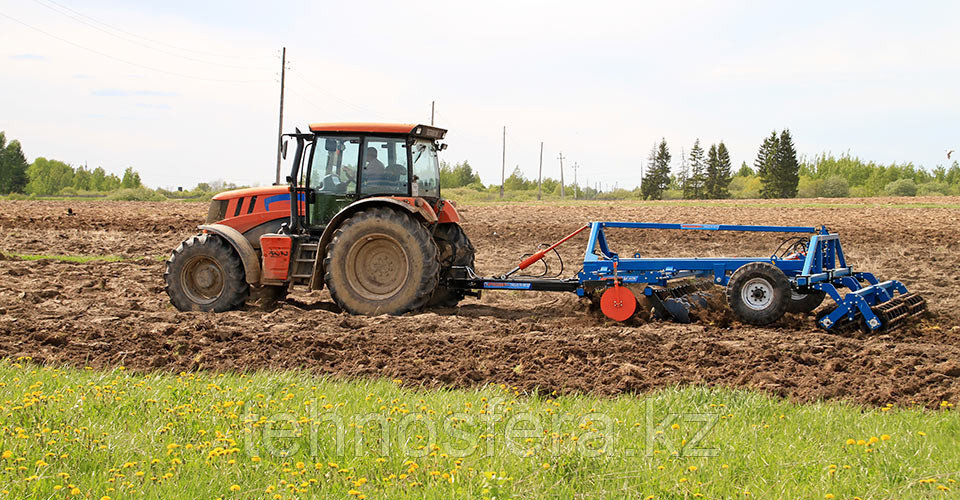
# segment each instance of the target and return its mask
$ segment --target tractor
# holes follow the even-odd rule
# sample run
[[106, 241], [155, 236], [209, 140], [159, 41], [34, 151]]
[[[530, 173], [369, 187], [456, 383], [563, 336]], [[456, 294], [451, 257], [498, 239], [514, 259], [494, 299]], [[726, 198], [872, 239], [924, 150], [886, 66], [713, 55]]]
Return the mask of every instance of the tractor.
[[473, 268], [475, 250], [461, 226], [455, 203], [443, 199], [440, 192], [438, 152], [446, 148], [441, 142], [447, 131], [433, 126], [405, 124], [329, 123], [309, 125], [309, 133], [284, 134], [282, 153], [285, 158], [291, 140], [296, 147], [286, 185], [240, 189], [217, 194], [211, 202], [205, 224], [198, 226], [199, 232], [182, 242], [167, 260], [164, 277], [171, 303], [181, 311], [225, 311], [239, 308], [249, 299], [280, 300], [293, 286], [316, 290], [327, 287], [333, 300], [346, 312], [365, 315], [399, 314], [429, 306], [453, 306], [473, 291], [443, 286], [443, 277], [452, 268]]

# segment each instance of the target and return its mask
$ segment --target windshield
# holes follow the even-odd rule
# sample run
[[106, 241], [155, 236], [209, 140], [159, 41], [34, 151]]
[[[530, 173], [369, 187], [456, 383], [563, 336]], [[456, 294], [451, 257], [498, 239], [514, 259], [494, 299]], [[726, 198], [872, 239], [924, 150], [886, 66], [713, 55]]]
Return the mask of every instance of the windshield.
[[438, 171], [439, 167], [437, 154], [437, 150], [433, 142], [424, 140], [417, 140], [412, 147], [412, 156], [414, 181], [412, 186], [412, 196], [431, 197], [439, 197], [439, 176]]

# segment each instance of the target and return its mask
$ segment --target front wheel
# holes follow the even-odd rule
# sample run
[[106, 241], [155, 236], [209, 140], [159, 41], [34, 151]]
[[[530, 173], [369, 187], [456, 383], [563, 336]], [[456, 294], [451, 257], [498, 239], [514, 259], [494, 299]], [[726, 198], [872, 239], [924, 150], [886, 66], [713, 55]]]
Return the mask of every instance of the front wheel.
[[205, 233], [188, 238], [175, 249], [166, 264], [164, 276], [167, 292], [173, 305], [180, 311], [206, 311], [221, 312], [238, 308], [243, 304], [249, 293], [241, 260], [234, 250], [218, 236]]
[[762, 326], [775, 322], [784, 315], [791, 293], [790, 282], [778, 267], [762, 261], [743, 265], [734, 272], [727, 285], [727, 296], [728, 302], [736, 317], [742, 322], [753, 325]]

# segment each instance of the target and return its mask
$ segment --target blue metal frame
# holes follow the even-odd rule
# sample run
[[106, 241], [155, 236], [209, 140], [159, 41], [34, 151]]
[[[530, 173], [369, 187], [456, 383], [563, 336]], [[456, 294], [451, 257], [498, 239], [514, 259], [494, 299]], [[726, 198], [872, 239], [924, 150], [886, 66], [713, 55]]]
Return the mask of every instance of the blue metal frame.
[[[582, 270], [577, 277], [582, 285], [577, 291], [578, 295], [585, 295], [584, 283], [591, 282], [611, 285], [615, 274], [623, 283], [645, 284], [666, 287], [668, 280], [688, 277], [709, 278], [717, 285], [726, 286], [733, 272], [745, 264], [757, 262], [768, 262], [780, 269], [797, 289], [822, 290], [837, 304], [837, 308], [820, 319], [820, 326], [827, 330], [844, 318], [854, 321], [860, 314], [871, 331], [882, 327], [881, 321], [872, 310], [872, 306], [893, 299], [895, 292], [906, 294], [906, 287], [898, 281], [879, 282], [871, 273], [855, 272], [847, 265], [838, 235], [827, 230], [825, 226], [819, 227], [739, 225], [682, 224], [620, 222], [592, 222]], [[805, 259], [782, 259], [776, 256], [739, 258], [642, 258], [638, 253], [630, 258], [622, 258], [610, 250], [604, 232], [605, 228], [663, 229], [794, 233], [811, 234]], [[845, 288], [850, 291], [842, 296], [839, 288]]]

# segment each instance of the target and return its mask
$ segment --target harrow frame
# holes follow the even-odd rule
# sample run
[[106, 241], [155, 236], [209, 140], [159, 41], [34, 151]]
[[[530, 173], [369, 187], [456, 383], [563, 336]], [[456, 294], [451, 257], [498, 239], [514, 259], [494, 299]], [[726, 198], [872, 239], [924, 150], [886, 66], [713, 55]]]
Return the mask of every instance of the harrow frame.
[[[827, 227], [662, 223], [626, 222], [590, 222], [554, 245], [525, 259], [515, 268], [502, 276], [489, 278], [479, 277], [470, 268], [455, 268], [451, 276], [443, 280], [446, 286], [465, 289], [572, 291], [582, 297], [596, 291], [622, 285], [646, 285], [643, 294], [656, 299], [658, 289], [666, 288], [669, 281], [687, 278], [705, 278], [720, 286], [727, 286], [733, 273], [746, 264], [765, 262], [776, 266], [788, 278], [795, 293], [815, 293], [820, 290], [832, 299], [836, 307], [818, 316], [817, 323], [822, 329], [831, 330], [841, 324], [855, 324], [862, 317], [862, 327], [871, 331], [893, 326], [904, 318], [922, 311], [925, 305], [921, 297], [909, 293], [901, 282], [894, 280], [880, 282], [871, 272], [856, 272], [847, 264], [838, 234], [829, 232]], [[638, 253], [630, 257], [622, 257], [610, 250], [604, 230], [611, 228], [716, 231], [810, 234], [804, 258], [758, 257], [655, 258], [643, 257]], [[589, 233], [582, 269], [573, 279], [512, 277], [516, 273], [542, 258], [546, 253], [586, 229]]]

